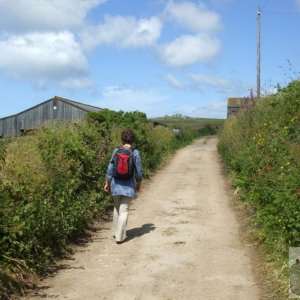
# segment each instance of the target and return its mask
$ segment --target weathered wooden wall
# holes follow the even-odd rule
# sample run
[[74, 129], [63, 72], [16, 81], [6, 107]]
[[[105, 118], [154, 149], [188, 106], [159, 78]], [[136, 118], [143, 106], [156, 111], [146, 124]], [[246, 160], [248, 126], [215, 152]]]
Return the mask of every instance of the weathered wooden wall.
[[1, 119], [0, 120], [0, 137], [7, 137], [16, 136], [20, 135], [22, 131], [24, 131], [38, 128], [40, 126], [44, 123], [48, 121], [53, 121], [58, 120], [68, 122], [72, 122], [76, 120], [82, 119], [85, 114], [86, 114], [86, 110], [74, 106], [68, 103], [54, 98], [29, 109], [20, 113], [16, 115]]

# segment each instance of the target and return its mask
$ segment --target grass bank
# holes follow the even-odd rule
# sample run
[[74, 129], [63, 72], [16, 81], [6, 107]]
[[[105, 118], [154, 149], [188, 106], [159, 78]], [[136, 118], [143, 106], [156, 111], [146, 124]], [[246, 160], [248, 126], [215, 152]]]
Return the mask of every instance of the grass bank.
[[300, 178], [300, 81], [294, 81], [276, 94], [262, 99], [252, 108], [245, 110], [234, 117], [228, 119], [219, 135], [218, 149], [227, 166], [234, 184], [237, 188], [240, 199], [246, 203], [254, 211], [253, 218], [253, 224], [256, 229], [257, 239], [263, 244], [266, 257], [274, 269], [273, 275], [277, 285], [276, 298], [271, 299], [286, 299], [288, 291], [288, 257], [289, 247], [300, 247], [300, 192], [299, 188]]

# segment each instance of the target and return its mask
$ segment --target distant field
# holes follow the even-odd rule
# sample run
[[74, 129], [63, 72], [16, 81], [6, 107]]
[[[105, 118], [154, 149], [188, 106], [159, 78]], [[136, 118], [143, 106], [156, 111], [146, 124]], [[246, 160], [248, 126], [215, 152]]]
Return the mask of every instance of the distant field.
[[185, 117], [176, 119], [178, 118], [167, 117], [163, 117], [159, 118], [156, 118], [148, 119], [152, 122], [158, 122], [166, 125], [172, 128], [192, 129], [197, 130], [201, 129], [208, 125], [218, 130], [219, 129], [224, 126], [223, 125], [225, 120], [223, 119], [198, 118], [189, 118], [191, 117], [183, 118]]

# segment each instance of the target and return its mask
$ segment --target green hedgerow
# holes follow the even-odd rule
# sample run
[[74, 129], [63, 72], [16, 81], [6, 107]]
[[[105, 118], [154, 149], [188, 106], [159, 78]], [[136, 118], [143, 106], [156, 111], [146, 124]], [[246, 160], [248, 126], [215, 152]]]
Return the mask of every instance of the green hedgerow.
[[[288, 246], [300, 246], [300, 191], [299, 187], [300, 177], [300, 81], [295, 81], [274, 95], [263, 98], [253, 108], [239, 113], [237, 117], [229, 118], [225, 123], [224, 127], [219, 136], [220, 137], [218, 146], [219, 152], [228, 166], [229, 170], [234, 173], [234, 182], [241, 190], [243, 199], [252, 203], [256, 210], [256, 218], [255, 223], [259, 230], [260, 236], [266, 243], [272, 247], [276, 244], [275, 248], [285, 252]], [[278, 241], [282, 243], [278, 247]]]
[[148, 122], [146, 115], [140, 112], [115, 112], [106, 110], [95, 113], [88, 113], [85, 119], [77, 124], [51, 123], [45, 125], [33, 134], [28, 136], [0, 141], [0, 294], [0, 298], [6, 299], [12, 289], [22, 291], [27, 280], [36, 273], [47, 269], [50, 263], [64, 251], [67, 244], [79, 233], [83, 232], [90, 222], [96, 218], [102, 211], [110, 205], [110, 198], [103, 191], [106, 170], [113, 148], [121, 144], [120, 133], [125, 128], [133, 128], [137, 137], [135, 147], [139, 149], [142, 156], [144, 173], [146, 177], [163, 162], [166, 157], [195, 136], [191, 133], [184, 135], [178, 140], [173, 134], [172, 130], [164, 127], [153, 128]]

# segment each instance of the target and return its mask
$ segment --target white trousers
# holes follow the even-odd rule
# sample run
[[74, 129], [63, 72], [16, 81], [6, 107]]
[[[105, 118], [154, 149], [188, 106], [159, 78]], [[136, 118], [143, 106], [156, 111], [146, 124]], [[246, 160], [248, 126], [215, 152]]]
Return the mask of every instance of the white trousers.
[[126, 229], [128, 217], [130, 202], [132, 198], [125, 196], [113, 196], [114, 204], [113, 221], [112, 232], [113, 230], [113, 235], [115, 235], [116, 241], [124, 241], [126, 238]]

